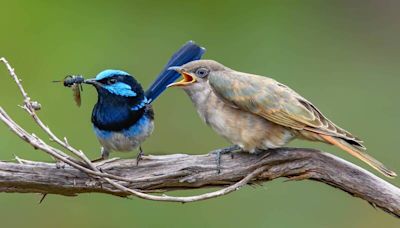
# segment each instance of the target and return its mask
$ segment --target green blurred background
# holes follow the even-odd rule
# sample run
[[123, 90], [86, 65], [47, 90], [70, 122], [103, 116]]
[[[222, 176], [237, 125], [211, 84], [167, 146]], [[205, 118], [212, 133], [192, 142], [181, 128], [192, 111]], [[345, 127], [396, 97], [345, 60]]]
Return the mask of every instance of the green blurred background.
[[[398, 1], [147, 1], [10, 1], [0, 0], [0, 56], [5, 56], [16, 69], [30, 95], [44, 106], [40, 115], [58, 136], [67, 136], [72, 144], [82, 149], [92, 158], [99, 156], [99, 145], [91, 129], [90, 116], [96, 97], [94, 88], [84, 87], [82, 108], [77, 108], [73, 102], [70, 91], [50, 82], [70, 74], [82, 74], [88, 77], [108, 68], [124, 69], [134, 75], [147, 88], [173, 52], [188, 40], [193, 40], [208, 48], [206, 58], [215, 59], [236, 70], [271, 76], [288, 85], [310, 100], [338, 124], [364, 139], [371, 154], [400, 173], [400, 155], [396, 143], [400, 140], [398, 131], [400, 127], [399, 88], [400, 18]], [[280, 179], [256, 188], [247, 187], [227, 196], [196, 203], [183, 204], [151, 202], [135, 198], [131, 200], [100, 194], [86, 194], [71, 198], [51, 195], [39, 206], [40, 195], [35, 194], [0, 194], [0, 225], [4, 227], [262, 227], [399, 227], [398, 220], [343, 192], [319, 183], [308, 181], [285, 183]], [[228, 145], [200, 120], [186, 95], [180, 89], [170, 89], [154, 104], [156, 113], [156, 129], [153, 136], [142, 145], [149, 154], [184, 153], [199, 154]], [[0, 104], [26, 128], [43, 136], [31, 120], [18, 106], [22, 99], [4, 67], [0, 65]], [[27, 159], [51, 161], [44, 153], [32, 149], [0, 124], [0, 160], [12, 160], [14, 155]], [[313, 147], [326, 150], [371, 170], [367, 166], [335, 148], [321, 144], [296, 141], [291, 146]], [[137, 153], [114, 153], [113, 156], [132, 157]], [[177, 194], [195, 194], [199, 191], [191, 191]], [[400, 186], [398, 179], [388, 181]]]

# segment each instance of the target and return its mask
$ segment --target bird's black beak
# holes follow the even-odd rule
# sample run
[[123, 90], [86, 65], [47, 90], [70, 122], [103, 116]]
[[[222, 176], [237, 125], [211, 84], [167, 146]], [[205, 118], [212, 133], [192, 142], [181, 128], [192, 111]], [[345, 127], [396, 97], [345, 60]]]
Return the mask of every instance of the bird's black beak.
[[177, 66], [172, 66], [174, 67], [169, 67], [168, 70], [173, 70], [179, 73], [180, 73], [183, 78], [182, 80], [174, 83], [169, 84], [167, 87], [182, 86], [190, 85], [191, 84], [197, 81], [196, 75], [195, 77], [194, 75], [187, 72], [184, 68]]
[[85, 84], [89, 84], [95, 86], [99, 86], [100, 84], [95, 78], [91, 78], [89, 79], [85, 79], [84, 82]]

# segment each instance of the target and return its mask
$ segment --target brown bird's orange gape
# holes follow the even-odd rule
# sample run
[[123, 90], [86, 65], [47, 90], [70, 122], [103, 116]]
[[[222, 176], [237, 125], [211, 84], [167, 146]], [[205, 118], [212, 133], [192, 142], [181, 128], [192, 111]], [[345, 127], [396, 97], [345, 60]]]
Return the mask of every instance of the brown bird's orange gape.
[[244, 151], [254, 152], [261, 149], [263, 150], [282, 147], [294, 138], [300, 138], [313, 141], [319, 141], [334, 145], [367, 163], [372, 167], [388, 177], [395, 177], [396, 173], [388, 169], [380, 162], [365, 153], [366, 148], [362, 145], [362, 141], [329, 120], [310, 102], [288, 87], [270, 78], [241, 72], [235, 71], [213, 60], [198, 60], [186, 64], [180, 67], [173, 67], [169, 69], [179, 71], [184, 79], [168, 86], [181, 86], [192, 100], [201, 118], [219, 134]]

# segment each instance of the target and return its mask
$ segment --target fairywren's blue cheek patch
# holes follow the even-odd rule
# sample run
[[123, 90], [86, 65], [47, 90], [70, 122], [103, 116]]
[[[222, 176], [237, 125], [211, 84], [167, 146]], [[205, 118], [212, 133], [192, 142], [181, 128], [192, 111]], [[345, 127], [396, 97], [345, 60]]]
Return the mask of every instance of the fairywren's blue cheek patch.
[[128, 84], [121, 82], [117, 82], [117, 83], [110, 85], [104, 85], [103, 88], [107, 90], [109, 92], [116, 95], [127, 97], [133, 97], [137, 96], [137, 95]]

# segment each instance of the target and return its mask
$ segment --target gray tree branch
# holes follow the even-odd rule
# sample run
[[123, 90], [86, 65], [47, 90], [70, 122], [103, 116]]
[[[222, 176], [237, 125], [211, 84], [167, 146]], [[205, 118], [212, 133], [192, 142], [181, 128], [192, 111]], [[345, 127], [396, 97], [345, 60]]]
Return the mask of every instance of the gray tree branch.
[[[236, 190], [241, 186], [237, 182], [256, 184], [282, 177], [290, 178], [290, 180], [301, 180], [306, 179], [318, 181], [340, 189], [354, 196], [365, 200], [372, 205], [380, 208], [396, 217], [400, 217], [400, 189], [367, 171], [351, 163], [330, 154], [310, 149], [290, 148], [283, 148], [268, 151], [255, 155], [244, 153], [238, 153], [232, 158], [228, 155], [223, 155], [222, 160], [221, 173], [217, 174], [216, 170], [215, 155], [210, 154], [204, 155], [189, 155], [179, 154], [160, 156], [145, 156], [138, 167], [135, 160], [127, 159], [119, 159], [103, 163], [95, 163], [96, 167], [103, 172], [129, 179], [130, 181], [119, 180], [114, 182], [124, 187], [142, 192], [162, 192], [181, 189], [189, 189], [213, 187], [232, 186], [232, 191]], [[121, 196], [130, 196], [129, 192], [117, 187], [101, 178], [97, 178], [67, 165], [61, 168], [52, 163], [25, 161], [19, 159], [20, 163], [0, 162], [0, 192], [36, 193], [57, 194], [69, 196], [74, 196], [81, 193], [97, 192]], [[227, 194], [221, 191], [220, 195]]]

